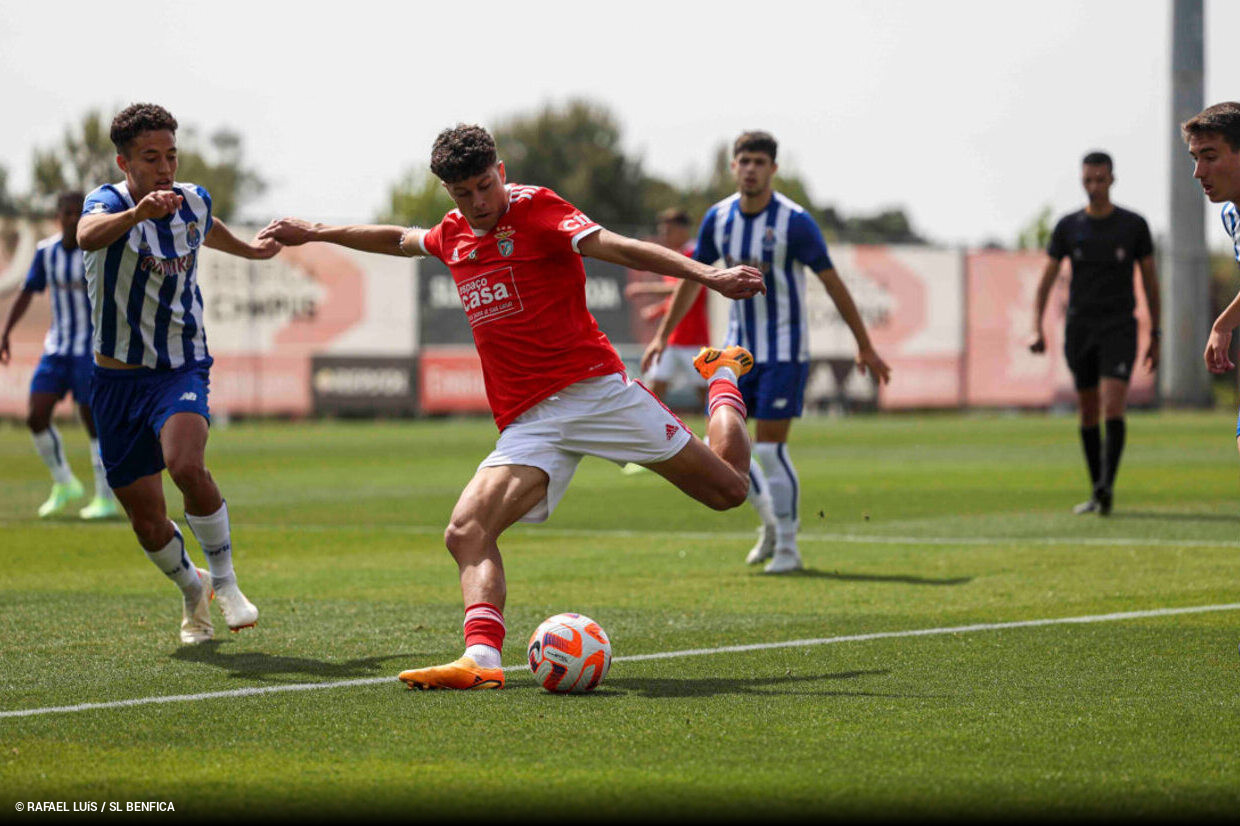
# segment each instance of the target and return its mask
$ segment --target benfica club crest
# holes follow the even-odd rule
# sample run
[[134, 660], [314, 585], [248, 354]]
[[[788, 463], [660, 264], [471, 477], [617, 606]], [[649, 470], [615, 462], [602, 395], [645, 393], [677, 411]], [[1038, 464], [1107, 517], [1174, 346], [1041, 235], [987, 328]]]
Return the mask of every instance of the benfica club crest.
[[502, 256], [507, 257], [511, 256], [514, 250], [514, 242], [512, 238], [515, 234], [515, 229], [508, 227], [499, 227], [495, 233], [497, 241], [498, 250]]
[[196, 222], [188, 222], [186, 226], [186, 243], [191, 249], [196, 248], [201, 244], [201, 235]]

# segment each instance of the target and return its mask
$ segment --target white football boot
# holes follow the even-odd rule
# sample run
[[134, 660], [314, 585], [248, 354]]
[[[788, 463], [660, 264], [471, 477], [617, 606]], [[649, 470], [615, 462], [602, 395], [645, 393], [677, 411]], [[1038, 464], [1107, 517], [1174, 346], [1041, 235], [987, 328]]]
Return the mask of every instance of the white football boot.
[[205, 569], [196, 569], [202, 588], [200, 593], [195, 599], [183, 594], [183, 618], [180, 635], [183, 644], [198, 644], [213, 640], [213, 627], [210, 617], [209, 604], [213, 594], [209, 574]]
[[794, 547], [789, 548], [776, 548], [771, 559], [764, 567], [764, 573], [771, 574], [779, 574], [802, 570], [803, 566], [799, 551]]
[[215, 598], [231, 631], [235, 633], [245, 628], [255, 627], [258, 617], [258, 610], [240, 591], [234, 579], [220, 586], [215, 592]]
[[755, 565], [770, 559], [775, 554], [776, 532], [774, 526], [764, 525], [758, 528], [759, 538], [757, 542], [749, 552], [745, 560], [747, 565]]

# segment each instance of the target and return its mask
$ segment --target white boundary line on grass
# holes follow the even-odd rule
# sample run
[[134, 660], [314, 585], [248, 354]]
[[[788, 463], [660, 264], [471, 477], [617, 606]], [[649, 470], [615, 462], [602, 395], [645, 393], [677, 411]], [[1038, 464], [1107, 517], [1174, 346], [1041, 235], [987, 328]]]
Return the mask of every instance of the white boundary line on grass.
[[[960, 626], [871, 633], [808, 639], [662, 652], [616, 657], [613, 662], [634, 662], [729, 653], [738, 653], [794, 647], [802, 647], [895, 638], [943, 635], [1067, 624], [1084, 624], [1213, 612], [1240, 610], [1240, 602], [1214, 605], [1156, 609], [1085, 616], [974, 624]], [[0, 718], [12, 718], [128, 707], [151, 704], [190, 702], [213, 699], [242, 697], [287, 692], [362, 686], [397, 682], [393, 676], [248, 688], [194, 694], [159, 696], [65, 706], [0, 711]], [[504, 667], [505, 672], [525, 670], [525, 665]]]

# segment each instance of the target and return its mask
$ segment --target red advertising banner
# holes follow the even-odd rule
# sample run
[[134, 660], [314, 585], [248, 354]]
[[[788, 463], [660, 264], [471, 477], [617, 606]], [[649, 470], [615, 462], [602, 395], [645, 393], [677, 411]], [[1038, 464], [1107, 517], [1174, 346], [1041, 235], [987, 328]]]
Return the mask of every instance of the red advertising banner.
[[[1044, 318], [1047, 351], [1039, 356], [1029, 351], [1037, 286], [1048, 257], [1040, 252], [985, 251], [966, 254], [967, 331], [966, 336], [966, 402], [968, 406], [1044, 407], [1056, 404], [1075, 404], [1076, 395], [1064, 354], [1064, 327], [1071, 268], [1065, 263], [1051, 293]], [[1155, 399], [1155, 376], [1141, 364], [1134, 368], [1129, 395], [1130, 403], [1147, 404]], [[1138, 339], [1138, 362], [1148, 346], [1149, 326], [1148, 311], [1138, 272], [1133, 268], [1137, 299]]]
[[486, 395], [480, 360], [473, 347], [424, 347], [419, 359], [418, 375], [420, 407], [423, 412], [435, 414], [448, 413], [481, 413], [490, 411]]

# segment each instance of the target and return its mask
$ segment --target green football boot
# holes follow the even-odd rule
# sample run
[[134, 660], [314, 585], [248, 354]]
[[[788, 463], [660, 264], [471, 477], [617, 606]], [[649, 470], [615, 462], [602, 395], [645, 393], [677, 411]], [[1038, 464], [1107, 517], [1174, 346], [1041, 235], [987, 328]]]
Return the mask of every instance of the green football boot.
[[54, 483], [49, 497], [38, 509], [39, 518], [45, 518], [62, 512], [70, 501], [83, 496], [83, 488], [80, 482], [74, 477], [67, 483]]

